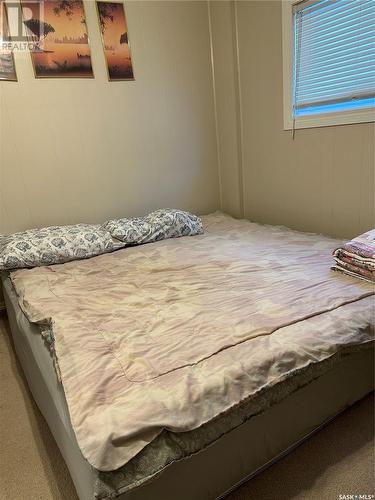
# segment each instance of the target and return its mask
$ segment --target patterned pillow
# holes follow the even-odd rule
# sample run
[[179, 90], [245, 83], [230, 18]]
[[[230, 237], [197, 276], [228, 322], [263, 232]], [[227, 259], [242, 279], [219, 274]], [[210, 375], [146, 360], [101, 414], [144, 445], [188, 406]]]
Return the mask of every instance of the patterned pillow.
[[169, 238], [198, 235], [203, 233], [203, 228], [201, 219], [191, 213], [176, 209], [160, 209], [149, 214], [144, 217], [118, 219], [106, 222], [102, 227], [106, 230], [110, 232], [113, 237], [123, 242], [127, 245], [134, 245], [153, 242]]
[[111, 251], [119, 247], [114, 242], [110, 234], [102, 229], [100, 225], [79, 224], [70, 226], [60, 226], [35, 229], [0, 237], [0, 269], [10, 269], [42, 266], [62, 263], [78, 259], [88, 258]]

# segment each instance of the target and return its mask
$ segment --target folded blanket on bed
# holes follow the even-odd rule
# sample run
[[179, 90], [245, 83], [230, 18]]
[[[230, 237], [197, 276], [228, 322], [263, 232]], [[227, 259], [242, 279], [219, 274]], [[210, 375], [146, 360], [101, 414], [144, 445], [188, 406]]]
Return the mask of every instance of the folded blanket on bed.
[[355, 238], [341, 247], [337, 248], [333, 253], [336, 263], [331, 269], [342, 272], [371, 282], [375, 282], [375, 229], [363, 234]]

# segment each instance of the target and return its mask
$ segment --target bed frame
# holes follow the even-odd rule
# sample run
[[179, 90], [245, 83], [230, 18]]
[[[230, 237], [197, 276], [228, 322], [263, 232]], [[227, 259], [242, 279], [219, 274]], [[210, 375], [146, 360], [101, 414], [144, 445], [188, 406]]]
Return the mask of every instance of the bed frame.
[[[224, 435], [206, 449], [185, 459], [173, 463], [151, 481], [116, 498], [120, 500], [176, 500], [211, 500], [224, 497], [235, 488], [288, 453], [346, 408], [373, 391], [373, 379], [374, 359], [373, 350], [369, 345], [367, 349], [346, 355], [330, 370], [260, 414], [253, 417], [239, 427]], [[40, 410], [47, 422], [70, 472], [80, 500], [94, 500], [94, 484], [97, 473], [83, 458], [71, 426], [63, 389], [57, 379], [51, 357], [46, 355], [47, 350], [36, 326], [33, 344], [26, 342], [23, 331], [26, 319], [16, 301], [14, 291], [9, 279], [3, 277], [4, 296], [16, 352], [34, 398]], [[66, 418], [60, 418], [63, 411]], [[46, 369], [51, 377], [46, 377]]]

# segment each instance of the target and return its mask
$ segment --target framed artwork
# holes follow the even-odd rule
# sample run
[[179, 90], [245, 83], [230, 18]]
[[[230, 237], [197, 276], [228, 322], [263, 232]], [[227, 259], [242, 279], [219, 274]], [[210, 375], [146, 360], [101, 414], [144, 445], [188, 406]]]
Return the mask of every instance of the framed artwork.
[[31, 53], [35, 76], [39, 78], [94, 78], [92, 66], [90, 49], [86, 23], [84, 6], [82, 0], [40, 0], [35, 2], [21, 2], [25, 27], [29, 41], [32, 42]]
[[0, 1], [0, 81], [17, 81], [17, 76], [15, 66], [13, 53], [11, 49], [7, 45], [8, 42], [10, 42], [8, 19], [6, 6], [4, 2]]
[[100, 28], [107, 68], [109, 81], [134, 80], [134, 76], [131, 55], [126, 17], [123, 3], [103, 1], [96, 1]]

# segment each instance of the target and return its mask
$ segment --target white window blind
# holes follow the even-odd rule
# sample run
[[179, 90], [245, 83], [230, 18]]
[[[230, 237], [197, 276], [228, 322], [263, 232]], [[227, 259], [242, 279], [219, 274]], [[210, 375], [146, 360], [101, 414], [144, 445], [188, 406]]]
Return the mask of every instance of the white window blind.
[[305, 0], [295, 5], [293, 9], [294, 31], [294, 50], [293, 113], [295, 118], [302, 116], [375, 107], [375, 0]]

